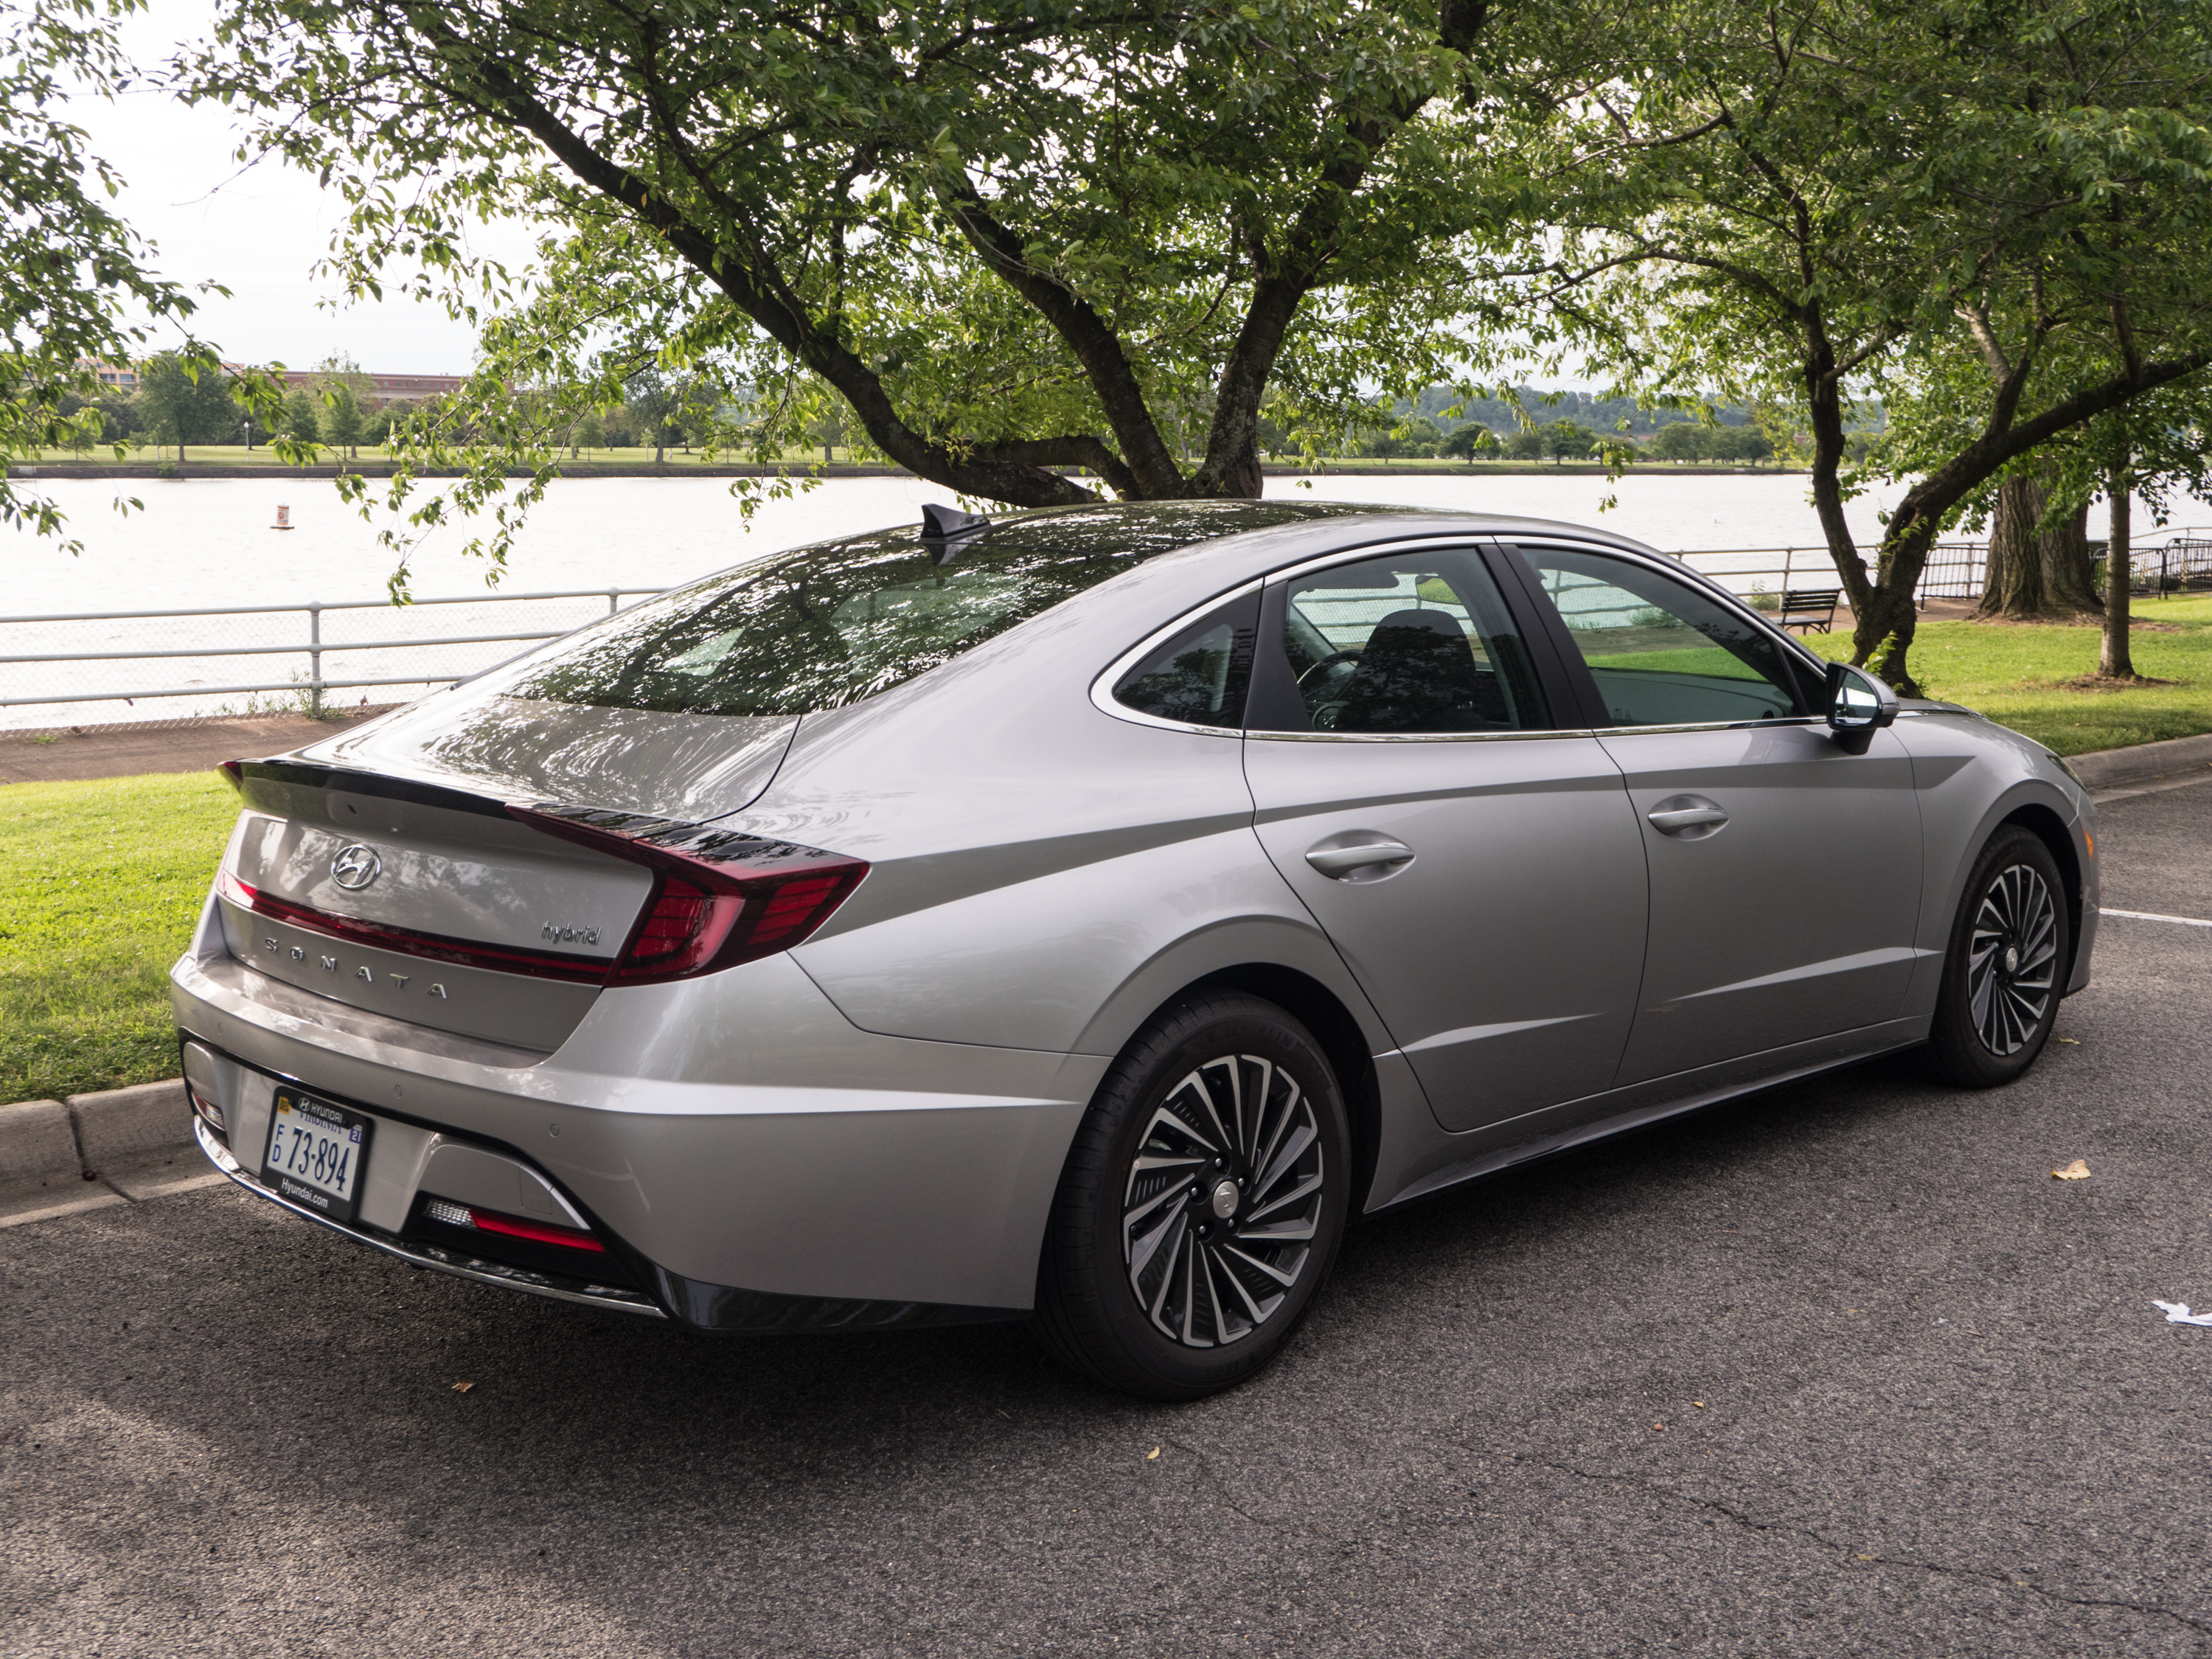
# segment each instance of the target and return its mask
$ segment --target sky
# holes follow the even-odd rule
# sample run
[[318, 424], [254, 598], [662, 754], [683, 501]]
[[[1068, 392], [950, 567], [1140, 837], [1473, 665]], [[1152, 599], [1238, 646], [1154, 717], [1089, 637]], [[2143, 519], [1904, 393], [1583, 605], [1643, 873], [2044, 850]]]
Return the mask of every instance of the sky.
[[[127, 182], [118, 205], [125, 219], [159, 248], [154, 268], [180, 283], [217, 283], [232, 290], [232, 298], [207, 295], [196, 320], [198, 331], [230, 360], [306, 368], [335, 353], [349, 356], [371, 373], [459, 374], [473, 366], [474, 329], [447, 319], [441, 309], [399, 299], [331, 310], [318, 302], [343, 299], [335, 279], [313, 274], [344, 207], [336, 191], [324, 192], [314, 177], [267, 161], [243, 172], [232, 156], [242, 131], [238, 118], [216, 107], [188, 109], [157, 90], [127, 93], [114, 100], [73, 100], [71, 116]], [[180, 39], [206, 29], [213, 9], [198, 0], [153, 0], [149, 10], [128, 18], [122, 38], [142, 70], [168, 58]], [[483, 230], [478, 247], [510, 261], [527, 258], [528, 238], [519, 228], [495, 226]]]

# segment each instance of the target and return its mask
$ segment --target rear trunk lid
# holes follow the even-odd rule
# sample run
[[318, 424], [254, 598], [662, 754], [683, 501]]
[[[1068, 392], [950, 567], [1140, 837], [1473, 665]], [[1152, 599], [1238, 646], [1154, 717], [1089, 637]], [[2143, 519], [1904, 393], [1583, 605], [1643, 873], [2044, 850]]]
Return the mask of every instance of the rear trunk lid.
[[494, 795], [295, 761], [241, 763], [238, 780], [246, 805], [227, 852], [216, 895], [229, 951], [258, 973], [356, 1009], [538, 1053], [556, 1049], [588, 1012], [654, 886], [653, 872], [544, 834], [514, 817]]

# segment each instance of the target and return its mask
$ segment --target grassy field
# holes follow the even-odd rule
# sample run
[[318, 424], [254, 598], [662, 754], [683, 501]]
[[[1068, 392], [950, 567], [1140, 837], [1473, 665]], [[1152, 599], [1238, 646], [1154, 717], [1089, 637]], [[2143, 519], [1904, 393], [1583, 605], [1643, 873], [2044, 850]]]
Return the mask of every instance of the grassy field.
[[212, 773], [0, 787], [0, 890], [9, 896], [0, 923], [0, 1101], [49, 1097], [174, 1077], [179, 1060], [164, 989], [167, 969], [187, 943], [239, 804], [234, 792]]
[[[2134, 618], [2159, 626], [2130, 633], [2136, 672], [2172, 684], [2117, 690], [2073, 690], [2067, 683], [2096, 670], [2100, 634], [2094, 626], [1990, 624], [1967, 621], [1923, 620], [1917, 629], [1909, 661], [1929, 696], [1965, 704], [2039, 740], [2064, 756], [2212, 731], [2212, 594], [2135, 601]], [[1809, 637], [1812, 648], [1830, 658], [1848, 659], [1851, 647], [1848, 634]]]
[[[167, 968], [185, 945], [237, 807], [234, 794], [210, 774], [0, 787], [0, 890], [9, 896], [0, 926], [0, 1101], [56, 1097], [173, 1076], [177, 1060], [164, 989]], [[1914, 664], [1936, 696], [1969, 704], [2068, 755], [2212, 730], [2212, 595], [2142, 604], [2141, 615], [2172, 631], [2137, 631], [2134, 639], [2139, 671], [2178, 683], [2164, 687], [2102, 691], [2069, 689], [2063, 683], [2094, 669], [2099, 636], [2094, 628], [1991, 626], [1966, 622], [1923, 622], [1914, 647]], [[1848, 636], [1814, 636], [1809, 643], [1830, 657], [1848, 655]]]

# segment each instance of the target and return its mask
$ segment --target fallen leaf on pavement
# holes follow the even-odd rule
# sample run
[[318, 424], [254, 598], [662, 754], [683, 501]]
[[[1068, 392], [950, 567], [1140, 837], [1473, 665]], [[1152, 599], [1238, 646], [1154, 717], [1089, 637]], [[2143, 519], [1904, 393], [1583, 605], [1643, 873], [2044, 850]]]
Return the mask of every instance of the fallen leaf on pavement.
[[1161, 1448], [1156, 1445], [1147, 1455], [1146, 1461], [1157, 1460], [1161, 1455]]
[[2052, 1178], [2063, 1181], [2076, 1181], [2090, 1178], [2092, 1172], [2084, 1159], [2077, 1158], [2062, 1169], [2054, 1169], [2051, 1172]]
[[2060, 1042], [2075, 1046], [2081, 1046], [2081, 1039], [2070, 1037], [2060, 1037], [2056, 1040]]
[[1701, 1409], [1705, 1408], [1707, 1403], [1701, 1401], [1694, 1401], [1691, 1403], [1695, 1407]]
[[471, 1382], [458, 1382], [452, 1385], [452, 1391], [459, 1392], [465, 1394], [471, 1389], [476, 1385]]

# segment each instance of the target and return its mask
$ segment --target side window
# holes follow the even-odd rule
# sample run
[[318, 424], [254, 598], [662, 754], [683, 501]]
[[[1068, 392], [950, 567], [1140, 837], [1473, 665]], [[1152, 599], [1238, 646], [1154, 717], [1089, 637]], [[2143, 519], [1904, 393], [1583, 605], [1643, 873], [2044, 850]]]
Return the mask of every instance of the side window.
[[1731, 723], [1794, 717], [1802, 712], [1795, 679], [1772, 640], [1697, 591], [1630, 562], [1583, 550], [1523, 545], [1522, 549], [1565, 625], [1613, 720], [1626, 726]]
[[1122, 675], [1112, 690], [1115, 701], [1133, 710], [1176, 722], [1219, 727], [1240, 727], [1251, 663], [1258, 606], [1257, 593], [1243, 597], [1190, 624]]
[[1460, 733], [1544, 728], [1549, 719], [1522, 641], [1479, 555], [1469, 549], [1413, 550], [1350, 563], [1291, 581], [1284, 591], [1282, 635], [1270, 643], [1297, 694], [1276, 698], [1270, 728], [1347, 733]]

